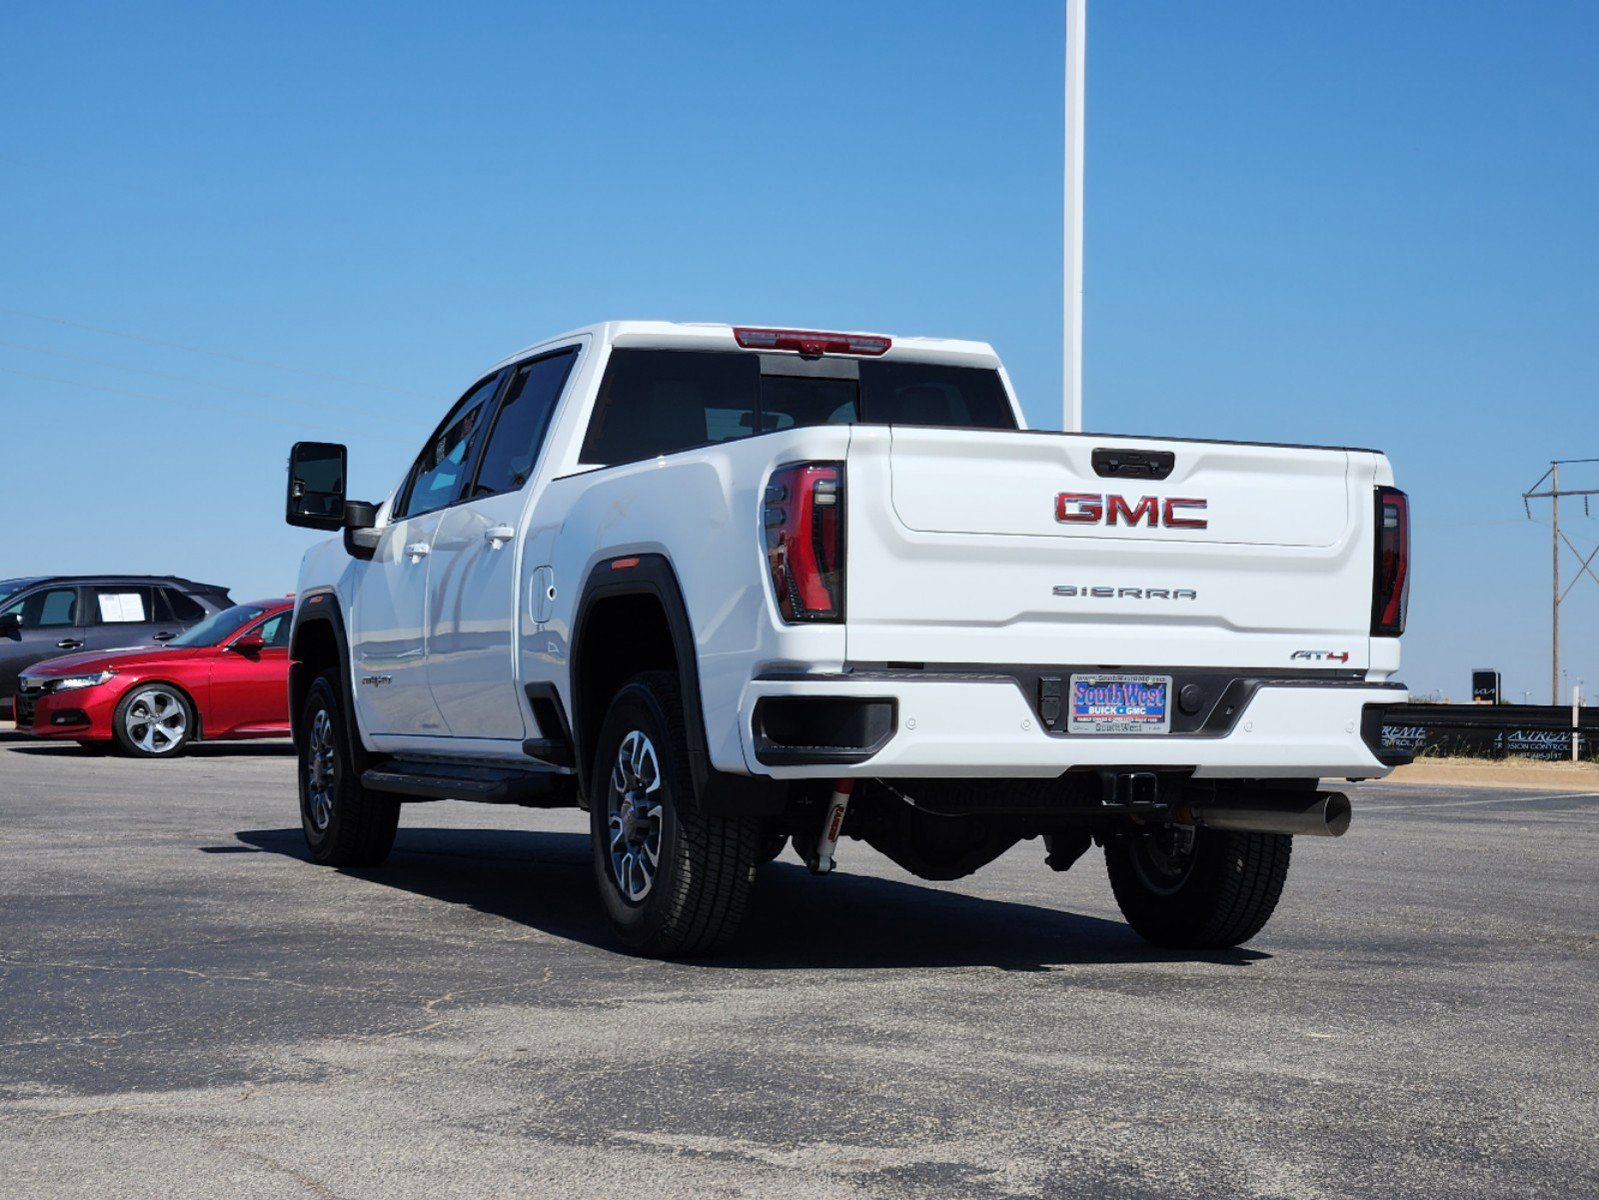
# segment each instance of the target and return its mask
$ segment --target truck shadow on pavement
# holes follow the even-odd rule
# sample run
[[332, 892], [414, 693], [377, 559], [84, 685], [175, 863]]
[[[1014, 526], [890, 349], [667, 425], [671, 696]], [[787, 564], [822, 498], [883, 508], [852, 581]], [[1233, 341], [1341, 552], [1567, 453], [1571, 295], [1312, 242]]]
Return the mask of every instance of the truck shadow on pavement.
[[[983, 898], [909, 882], [843, 872], [815, 880], [797, 862], [780, 860], [761, 868], [739, 938], [723, 956], [683, 960], [685, 965], [712, 969], [818, 970], [989, 966], [1008, 970], [1043, 971], [1065, 965], [1192, 961], [1240, 967], [1271, 956], [1248, 948], [1201, 954], [1167, 952], [1148, 944], [1120, 922], [1034, 905]], [[346, 877], [460, 905], [605, 951], [619, 951], [600, 910], [591, 874], [589, 838], [577, 833], [437, 828], [400, 830], [389, 862], [380, 869], [342, 872]], [[203, 847], [211, 854], [253, 848], [310, 862], [300, 829], [290, 828], [237, 831], [240, 847]]]

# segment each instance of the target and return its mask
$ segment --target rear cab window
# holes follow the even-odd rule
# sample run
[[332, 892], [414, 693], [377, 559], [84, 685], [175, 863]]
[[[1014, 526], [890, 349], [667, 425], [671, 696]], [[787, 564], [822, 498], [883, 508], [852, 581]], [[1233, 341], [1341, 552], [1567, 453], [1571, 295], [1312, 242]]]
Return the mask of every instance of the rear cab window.
[[613, 351], [600, 387], [581, 454], [582, 461], [607, 465], [625, 463], [749, 436], [754, 432], [760, 363], [753, 354], [699, 351], [621, 349]]
[[862, 423], [1012, 431], [1019, 426], [997, 369], [900, 360], [866, 360], [840, 356], [808, 361], [789, 355], [750, 352], [618, 348], [611, 352], [579, 458], [584, 465], [617, 465], [755, 435], [805, 426]]
[[861, 363], [862, 421], [879, 424], [896, 424], [988, 430], [1017, 430], [1016, 416], [997, 370], [888, 360]]

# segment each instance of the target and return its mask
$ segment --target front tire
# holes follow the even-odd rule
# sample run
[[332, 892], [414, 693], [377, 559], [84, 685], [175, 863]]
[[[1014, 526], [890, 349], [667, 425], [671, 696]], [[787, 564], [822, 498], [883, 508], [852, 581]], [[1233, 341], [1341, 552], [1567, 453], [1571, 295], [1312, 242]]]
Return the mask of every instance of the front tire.
[[1184, 851], [1174, 839], [1173, 828], [1134, 829], [1110, 839], [1104, 848], [1111, 887], [1122, 913], [1136, 932], [1155, 945], [1180, 949], [1222, 949], [1248, 941], [1264, 927], [1280, 899], [1289, 866], [1292, 839], [1288, 835], [1195, 829], [1192, 847]]
[[673, 672], [652, 671], [638, 674], [615, 695], [601, 728], [593, 769], [590, 805], [594, 868], [604, 907], [617, 938], [633, 953], [658, 957], [702, 955], [728, 943], [742, 920], [762, 841], [760, 823], [751, 819], [712, 815], [703, 811], [694, 789], [679, 685]]
[[176, 687], [162, 683], [151, 683], [134, 688], [117, 704], [113, 717], [113, 739], [119, 751], [130, 756], [142, 758], [171, 758], [181, 754], [193, 735], [195, 723], [194, 710], [187, 697]]
[[396, 835], [400, 805], [394, 798], [363, 788], [352, 757], [339, 694], [337, 674], [329, 670], [313, 681], [296, 734], [300, 803], [304, 835], [313, 859], [320, 864], [342, 868], [379, 866], [386, 860]]

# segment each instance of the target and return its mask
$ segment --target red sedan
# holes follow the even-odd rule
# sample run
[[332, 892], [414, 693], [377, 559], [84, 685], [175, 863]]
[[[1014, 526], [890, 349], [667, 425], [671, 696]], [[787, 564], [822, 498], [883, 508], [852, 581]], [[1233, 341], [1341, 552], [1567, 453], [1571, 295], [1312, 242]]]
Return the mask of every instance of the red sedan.
[[288, 736], [288, 651], [293, 602], [290, 598], [242, 604], [222, 610], [161, 647], [69, 655], [36, 664], [20, 676], [15, 710], [17, 728], [39, 737], [76, 740], [87, 745], [113, 744], [127, 755], [170, 758], [195, 741]]

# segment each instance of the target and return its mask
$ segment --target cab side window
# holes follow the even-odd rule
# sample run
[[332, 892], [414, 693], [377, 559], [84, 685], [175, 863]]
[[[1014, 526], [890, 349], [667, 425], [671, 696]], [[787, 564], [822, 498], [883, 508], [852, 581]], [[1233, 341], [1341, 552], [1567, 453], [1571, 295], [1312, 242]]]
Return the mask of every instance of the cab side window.
[[78, 593], [75, 587], [45, 589], [26, 596], [4, 609], [3, 613], [20, 615], [22, 628], [26, 630], [73, 626], [77, 624]]
[[395, 508], [395, 519], [419, 515], [445, 507], [459, 499], [467, 477], [471, 472], [498, 386], [504, 375], [502, 371], [479, 382], [458, 403], [413, 466], [406, 488]]
[[575, 347], [525, 363], [516, 368], [488, 439], [472, 494], [474, 498], [521, 490], [532, 474], [552, 415], [577, 356]]

